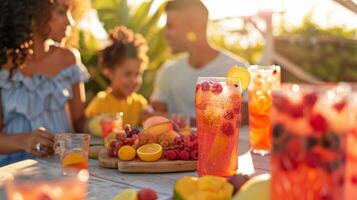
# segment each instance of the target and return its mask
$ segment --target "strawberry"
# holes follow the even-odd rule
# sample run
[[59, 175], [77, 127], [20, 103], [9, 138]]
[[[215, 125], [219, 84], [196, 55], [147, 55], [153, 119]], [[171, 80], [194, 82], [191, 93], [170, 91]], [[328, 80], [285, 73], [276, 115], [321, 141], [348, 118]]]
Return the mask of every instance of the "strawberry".
[[182, 150], [181, 152], [180, 150], [179, 157], [181, 160], [189, 160], [190, 158], [190, 153], [188, 151], [184, 150]]
[[303, 117], [304, 113], [304, 106], [302, 105], [297, 105], [289, 104], [285, 107], [287, 107], [286, 113], [287, 111], [289, 115], [294, 118], [299, 118]]
[[273, 93], [272, 96], [272, 103], [276, 109], [277, 109], [281, 112], [284, 112], [286, 108], [287, 105], [290, 105], [290, 102], [289, 101], [284, 95], [276, 93]]
[[318, 100], [318, 96], [314, 93], [307, 93], [309, 94], [305, 94], [303, 98], [303, 105], [307, 106], [308, 107], [313, 107], [317, 100]]
[[169, 150], [165, 152], [165, 157], [169, 160], [176, 160], [177, 159], [177, 155], [175, 150]]
[[210, 83], [206, 81], [207, 82], [203, 82], [201, 85], [202, 92], [203, 91], [209, 91], [210, 89]]
[[140, 190], [137, 195], [138, 200], [154, 200], [158, 199], [157, 193], [153, 190], [149, 188], [144, 188]]
[[190, 157], [194, 160], [197, 160], [198, 158], [198, 150], [193, 150], [190, 155], [192, 156]]
[[41, 194], [38, 198], [38, 200], [52, 200], [52, 199], [49, 195], [45, 194]]
[[234, 113], [232, 111], [228, 111], [224, 114], [224, 118], [228, 120], [230, 120], [234, 118]]
[[201, 84], [197, 84], [196, 87], [196, 91], [197, 91], [202, 89], [202, 85]]
[[353, 185], [357, 185], [357, 175], [355, 175], [351, 177], [350, 181]]

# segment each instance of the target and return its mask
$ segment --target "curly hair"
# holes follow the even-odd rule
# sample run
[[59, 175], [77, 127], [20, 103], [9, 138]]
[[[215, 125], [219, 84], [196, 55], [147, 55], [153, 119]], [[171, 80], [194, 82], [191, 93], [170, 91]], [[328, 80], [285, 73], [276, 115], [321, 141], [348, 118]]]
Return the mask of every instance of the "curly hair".
[[148, 62], [148, 55], [147, 57], [148, 46], [146, 41], [144, 37], [139, 33], [135, 33], [131, 30], [123, 26], [118, 26], [111, 30], [109, 36], [110, 41], [111, 39], [111, 45], [102, 50], [100, 53], [99, 61], [101, 66], [105, 68], [109, 68], [113, 69], [119, 64], [128, 58], [132, 58], [141, 60], [146, 65]]
[[[0, 70], [3, 65], [7, 63], [9, 58], [11, 58], [12, 65], [13, 65], [11, 69], [12, 71], [19, 66], [23, 64], [28, 54], [30, 54], [32, 50], [32, 41], [33, 31], [40, 28], [42, 21], [42, 17], [46, 15], [50, 16], [51, 12], [51, 9], [48, 9], [51, 4], [50, 0], [23, 0], [19, 1], [9, 0], [1, 0], [0, 5]], [[45, 10], [47, 7], [47, 11]]]

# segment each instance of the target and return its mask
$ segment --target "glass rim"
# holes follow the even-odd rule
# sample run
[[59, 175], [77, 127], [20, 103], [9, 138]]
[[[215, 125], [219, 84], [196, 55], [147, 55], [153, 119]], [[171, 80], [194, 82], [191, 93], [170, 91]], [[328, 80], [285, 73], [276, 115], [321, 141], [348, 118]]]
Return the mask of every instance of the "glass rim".
[[[15, 183], [24, 184], [33, 183], [33, 181], [41, 181], [39, 182], [48, 181], [62, 180], [73, 179], [78, 179], [78, 175], [79, 175], [84, 172], [74, 170], [70, 170], [68, 174], [64, 175], [61, 171], [52, 169], [44, 173], [40, 170], [38, 169], [34, 169], [34, 170], [19, 172], [15, 174], [11, 173], [4, 174], [7, 176], [5, 180], [5, 186], [6, 184]], [[83, 171], [85, 170], [89, 171], [87, 169], [83, 169]]]
[[[196, 85], [201, 84], [204, 82], [212, 82], [212, 83], [216, 82], [221, 83], [225, 83], [222, 85], [233, 85], [241, 90], [241, 94], [243, 92], [242, 89], [241, 83], [239, 79], [238, 80], [234, 78], [226, 77], [212, 77], [206, 76], [208, 77], [200, 76], [199, 76], [197, 80]], [[234, 82], [238, 81], [238, 83], [234, 83], [234, 84], [229, 83], [229, 80], [234, 80]]]
[[198, 77], [198, 81], [208, 81], [210, 80], [220, 82], [226, 81], [230, 79], [229, 77], [212, 77], [214, 76], [210, 77], [200, 76]]
[[55, 135], [55, 137], [56, 139], [65, 138], [83, 139], [88, 139], [88, 141], [91, 137], [91, 135], [87, 133], [59, 133]]
[[281, 67], [278, 65], [251, 65], [246, 69], [256, 71], [271, 70], [276, 70], [281, 71]]
[[343, 93], [343, 94], [352, 92], [352, 85], [346, 82], [338, 82], [334, 83], [330, 82], [323, 82], [321, 83], [282, 83], [280, 87], [279, 88], [275, 88], [273, 89], [273, 93], [281, 93], [289, 91], [298, 93], [303, 92], [307, 92], [324, 93], [333, 90], [333, 91], [337, 91], [339, 93]]

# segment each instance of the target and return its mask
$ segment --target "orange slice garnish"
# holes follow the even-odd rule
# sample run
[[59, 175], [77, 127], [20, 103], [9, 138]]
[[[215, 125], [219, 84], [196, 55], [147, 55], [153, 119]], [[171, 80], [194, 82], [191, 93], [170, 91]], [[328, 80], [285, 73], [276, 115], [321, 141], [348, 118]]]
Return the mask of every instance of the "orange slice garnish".
[[238, 85], [241, 87], [242, 91], [246, 90], [250, 82], [250, 74], [248, 70], [244, 67], [239, 67], [235, 65], [236, 66], [231, 67], [229, 71], [227, 73], [228, 80], [228, 84]]

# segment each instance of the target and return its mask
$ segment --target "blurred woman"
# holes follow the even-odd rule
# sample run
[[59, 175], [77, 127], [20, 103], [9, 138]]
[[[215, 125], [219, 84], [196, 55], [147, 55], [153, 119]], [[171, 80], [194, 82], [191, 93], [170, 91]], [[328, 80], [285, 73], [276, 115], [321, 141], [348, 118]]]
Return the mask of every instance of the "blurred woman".
[[[5, 45], [7, 53], [1, 64], [0, 77], [0, 84], [2, 99], [3, 116], [2, 120], [3, 126], [3, 132], [0, 137], [0, 166], [36, 156], [45, 156], [53, 153], [53, 133], [70, 132], [81, 129], [84, 123], [83, 112], [84, 108], [83, 104], [85, 100], [83, 82], [89, 78], [88, 73], [80, 62], [79, 55], [67, 48], [51, 46], [46, 42], [49, 38], [58, 39], [65, 36], [66, 29], [71, 23], [70, 10], [71, 6], [68, 0], [27, 0], [23, 1], [1, 0], [0, 13], [11, 12], [8, 5], [13, 4], [15, 13], [20, 6], [24, 7], [23, 12], [28, 13], [32, 20], [25, 25], [15, 21], [27, 20], [24, 13], [12, 14], [10, 18], [1, 14], [0, 29], [2, 29], [5, 25], [14, 29], [9, 31], [13, 36], [5, 35], [1, 41], [9, 41], [11, 36], [15, 43], [23, 37], [18, 30], [25, 30], [29, 32], [27, 40], [20, 44], [18, 48], [12, 49], [15, 45], [9, 44]], [[9, 26], [10, 21], [5, 21], [11, 19], [15, 22]], [[32, 52], [33, 53], [19, 53], [21, 52]], [[27, 51], [21, 49], [29, 48]]]
[[[32, 53], [33, 49], [33, 42], [32, 38], [33, 32], [33, 24], [39, 24], [40, 22], [35, 20], [35, 13], [50, 6], [48, 0], [25, 0], [21, 1], [3, 0], [0, 3], [0, 32], [0, 92], [1, 97], [0, 116], [0, 153], [6, 155], [0, 155], [0, 166], [4, 165], [26, 158], [30, 154], [34, 156], [45, 156], [53, 153], [52, 147], [53, 141], [53, 136], [42, 129], [16, 131], [16, 135], [12, 133], [10, 125], [13, 117], [8, 114], [10, 110], [20, 109], [21, 105], [17, 105], [12, 102], [5, 101], [7, 96], [17, 84], [10, 81], [15, 77], [14, 74], [17, 69], [22, 66], [28, 55]], [[38, 143], [42, 143], [42, 148], [36, 148]], [[50, 10], [48, 10], [47, 15], [50, 15]], [[18, 117], [18, 119], [26, 117]]]

